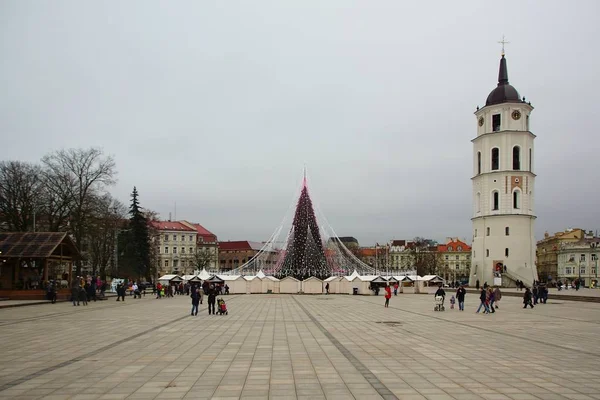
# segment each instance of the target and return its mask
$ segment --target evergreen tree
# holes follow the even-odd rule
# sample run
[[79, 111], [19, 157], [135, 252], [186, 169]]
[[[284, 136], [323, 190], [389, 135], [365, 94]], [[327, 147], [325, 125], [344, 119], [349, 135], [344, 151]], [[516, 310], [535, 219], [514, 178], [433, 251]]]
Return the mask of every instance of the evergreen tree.
[[129, 222], [129, 229], [121, 235], [120, 242], [124, 242], [124, 254], [120, 261], [125, 264], [125, 268], [119, 268], [123, 271], [131, 271], [139, 278], [145, 277], [147, 281], [151, 279], [150, 245], [148, 222], [139, 205], [138, 194], [136, 187], [134, 187], [131, 197], [132, 198], [129, 213], [130, 217]]

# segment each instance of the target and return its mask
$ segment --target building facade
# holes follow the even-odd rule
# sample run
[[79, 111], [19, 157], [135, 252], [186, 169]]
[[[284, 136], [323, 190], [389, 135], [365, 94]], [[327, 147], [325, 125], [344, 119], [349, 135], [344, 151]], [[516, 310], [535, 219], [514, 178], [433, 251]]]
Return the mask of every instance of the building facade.
[[501, 277], [504, 285], [514, 284], [517, 279], [530, 286], [537, 277], [535, 262], [535, 252], [534, 223], [535, 219], [534, 194], [535, 180], [534, 167], [534, 142], [535, 136], [530, 130], [530, 115], [533, 109], [531, 104], [520, 98], [516, 89], [509, 84], [506, 59], [503, 52], [500, 62], [498, 85], [489, 95], [484, 106], [476, 111], [477, 136], [473, 140], [473, 166], [472, 187], [473, 205], [472, 220], [473, 232], [472, 255], [472, 266], [468, 284], [475, 285], [477, 281], [493, 283], [495, 277]]
[[201, 225], [197, 223], [191, 223], [187, 221], [181, 221], [182, 224], [195, 230], [196, 230], [196, 246], [195, 253], [196, 251], [195, 259], [195, 270], [199, 270], [203, 268], [210, 270], [217, 270], [219, 266], [218, 260], [219, 258], [219, 243], [216, 235], [209, 231]]
[[537, 260], [537, 268], [539, 277], [541, 281], [551, 281], [556, 280], [559, 275], [558, 272], [558, 261], [559, 251], [563, 245], [570, 243], [577, 242], [583, 239], [585, 234], [584, 230], [577, 228], [573, 229], [569, 228], [562, 232], [558, 232], [553, 235], [550, 235], [546, 232], [543, 239], [537, 242], [536, 254]]
[[463, 282], [469, 279], [471, 263], [471, 246], [462, 241], [457, 238], [447, 238], [446, 244], [438, 245], [438, 252], [441, 253], [443, 262], [443, 268], [437, 273], [448, 281], [456, 281]]
[[263, 243], [248, 241], [228, 241], [219, 243], [219, 254], [218, 258], [219, 262], [219, 269], [222, 271], [229, 271], [237, 268], [243, 265], [253, 257], [258, 254], [263, 247]]
[[593, 232], [589, 232], [577, 241], [565, 241], [561, 243], [557, 252], [557, 280], [563, 282], [574, 282], [578, 279], [582, 286], [593, 287], [598, 287], [598, 257], [600, 254], [600, 238], [595, 236]]
[[391, 268], [395, 270], [412, 270], [414, 266], [413, 259], [410, 250], [414, 247], [414, 243], [410, 241], [404, 240], [392, 240], [390, 243], [390, 250], [389, 255]]
[[178, 221], [152, 221], [152, 225], [159, 233], [157, 238], [158, 254], [158, 263], [157, 270], [159, 275], [170, 274], [183, 274], [191, 272], [194, 264], [193, 261], [196, 248], [197, 234], [196, 230]]

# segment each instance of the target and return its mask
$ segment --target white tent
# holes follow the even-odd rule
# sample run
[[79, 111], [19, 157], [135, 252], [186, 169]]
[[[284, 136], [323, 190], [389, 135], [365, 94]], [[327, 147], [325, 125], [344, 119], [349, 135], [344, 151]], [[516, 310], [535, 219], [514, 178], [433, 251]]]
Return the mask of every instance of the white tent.
[[302, 291], [303, 293], [312, 294], [323, 294], [324, 290], [324, 288], [323, 281], [315, 277], [310, 277], [302, 281]]
[[[268, 293], [269, 289], [272, 293], [279, 293], [280, 291], [280, 280], [272, 276], [265, 276], [262, 280], [262, 293]], [[257, 276], [258, 278], [258, 273]]]
[[199, 278], [204, 281], [205, 280], [209, 279], [211, 276], [204, 268], [198, 275]]
[[158, 280], [162, 285], [169, 285], [182, 282], [182, 278], [177, 275], [172, 274], [168, 274], [160, 277]]
[[247, 293], [247, 281], [240, 275], [218, 275], [229, 287], [229, 294], [243, 294]]
[[300, 292], [301, 288], [301, 282], [295, 278], [290, 276], [289, 276], [280, 280], [279, 284], [280, 288], [280, 293], [287, 293], [296, 294]]

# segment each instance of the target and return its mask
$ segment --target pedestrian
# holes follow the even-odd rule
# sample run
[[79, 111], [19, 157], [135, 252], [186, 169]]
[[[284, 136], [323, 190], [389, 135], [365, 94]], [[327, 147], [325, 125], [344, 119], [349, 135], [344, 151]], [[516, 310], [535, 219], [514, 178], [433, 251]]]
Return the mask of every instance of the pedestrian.
[[494, 292], [492, 287], [488, 287], [487, 292], [487, 298], [489, 305], [489, 309], [491, 313], [495, 313], [494, 303], [495, 301], [495, 297]]
[[133, 293], [134, 295], [134, 299], [137, 298], [141, 299], [141, 291], [140, 293], [139, 288], [136, 282], [134, 282], [132, 286]]
[[55, 283], [54, 281], [50, 281], [47, 287], [47, 298], [49, 301], [50, 299], [52, 304], [55, 304], [57, 295], [56, 294], [56, 288]]
[[326, 293], [328, 296], [329, 292], [329, 282], [327, 282], [325, 286]]
[[211, 314], [215, 315], [215, 305], [217, 292], [213, 285], [211, 285], [209, 289], [208, 298], [208, 311], [209, 315]]
[[454, 295], [452, 295], [450, 301], [451, 307], [449, 308], [454, 309], [454, 307], [456, 300]]
[[225, 291], [225, 295], [229, 295], [229, 286], [225, 283], [224, 287]]
[[79, 299], [83, 304], [85, 306], [89, 305], [88, 304], [87, 297], [87, 293], [85, 289], [85, 288], [80, 286], [78, 289], [78, 293]]
[[397, 296], [399, 285], [397, 281], [394, 285], [394, 296]]
[[200, 296], [196, 286], [192, 286], [194, 287], [191, 287], [191, 294], [192, 304], [191, 315], [193, 316], [197, 316], [198, 312], [198, 308], [200, 300]]
[[497, 286], [494, 290], [495, 306], [496, 309], [499, 309], [498, 304], [501, 299], [502, 295], [499, 287]]
[[441, 297], [442, 297], [442, 306], [443, 306], [446, 294], [441, 283], [440, 283], [434, 295], [434, 298]]
[[75, 305], [79, 306], [80, 304], [79, 294], [79, 290], [80, 286], [76, 283], [71, 287], [71, 299], [74, 307]]
[[122, 283], [117, 285], [117, 300], [115, 301], [120, 301], [121, 298], [123, 302], [124, 300], [125, 302], [125, 295], [126, 289], [124, 284]]
[[487, 303], [487, 296], [486, 291], [483, 287], [481, 288], [480, 289], [480, 304], [476, 312], [477, 313], [481, 312], [482, 306], [484, 309], [484, 314], [488, 314], [489, 313], [489, 309]]
[[385, 287], [385, 307], [388, 308], [389, 306], [389, 301], [391, 297], [391, 288], [389, 284], [389, 282]]
[[528, 305], [530, 305], [533, 310], [534, 306], [532, 302], [532, 294], [529, 288], [525, 288], [525, 292], [523, 297], [523, 301], [524, 307], [522, 308], [527, 308]]
[[155, 288], [157, 296], [156, 298], [159, 299], [161, 298], [162, 285], [159, 281], [156, 285], [156, 288]]
[[464, 311], [464, 301], [466, 293], [466, 291], [463, 285], [459, 285], [461, 286], [457, 289], [456, 296], [458, 302], [459, 308], [460, 311]]
[[534, 305], [537, 305], [538, 302], [539, 290], [538, 286], [534, 285], [532, 290], [533, 302]]

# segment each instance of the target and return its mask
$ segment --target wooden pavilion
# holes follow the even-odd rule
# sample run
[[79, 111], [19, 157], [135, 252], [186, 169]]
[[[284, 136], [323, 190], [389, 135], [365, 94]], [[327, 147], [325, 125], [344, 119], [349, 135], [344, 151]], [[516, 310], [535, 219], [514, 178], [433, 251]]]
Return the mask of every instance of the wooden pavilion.
[[[17, 298], [37, 298], [39, 293], [44, 298], [45, 293], [42, 289], [49, 278], [65, 282], [67, 287], [72, 278], [73, 261], [81, 256], [78, 249], [66, 232], [0, 232], [0, 297]], [[25, 295], [13, 292], [27, 292]], [[38, 292], [35, 297], [33, 291]]]

